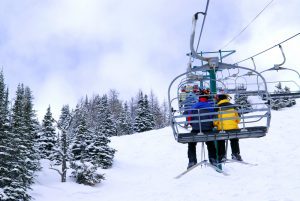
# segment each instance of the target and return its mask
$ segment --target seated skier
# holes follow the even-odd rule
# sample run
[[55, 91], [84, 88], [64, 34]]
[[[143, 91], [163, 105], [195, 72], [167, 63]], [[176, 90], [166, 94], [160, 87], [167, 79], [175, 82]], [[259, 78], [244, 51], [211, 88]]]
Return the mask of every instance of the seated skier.
[[[235, 107], [229, 100], [229, 96], [225, 94], [220, 94], [216, 96], [216, 98], [217, 104], [219, 108], [219, 111], [223, 112], [227, 112], [225, 113], [220, 113], [218, 114], [218, 118], [219, 120], [215, 121], [214, 120], [214, 125], [218, 128], [216, 129], [220, 131], [225, 130], [223, 131], [230, 130], [239, 129], [238, 124], [240, 121], [239, 115]], [[236, 139], [230, 139], [230, 142], [232, 153], [231, 155], [234, 160], [242, 161], [242, 157], [240, 155], [239, 140], [238, 138]], [[220, 147], [219, 152], [219, 162], [224, 162], [226, 161], [225, 152], [225, 142], [223, 139], [222, 141], [218, 141]], [[230, 119], [221, 120], [223, 118], [232, 118]]]
[[[191, 133], [196, 133], [194, 134], [201, 132], [205, 133], [206, 132], [211, 132], [213, 128], [213, 121], [201, 122], [200, 124], [200, 120], [204, 120], [213, 119], [213, 116], [209, 114], [201, 116], [190, 116], [188, 117], [188, 121], [192, 123], [189, 124], [193, 127]], [[214, 112], [213, 104], [209, 101], [208, 103], [209, 95], [205, 94], [203, 90], [202, 92], [201, 90], [199, 98], [199, 102], [195, 103], [191, 108], [191, 109], [188, 114], [203, 114], [210, 113]], [[188, 144], [188, 157], [189, 161], [188, 165], [188, 169], [197, 164], [196, 148], [197, 142], [191, 142], [189, 143]], [[211, 142], [206, 142], [209, 156], [209, 159], [212, 164], [215, 164], [216, 158], [214, 143], [213, 141], [209, 141]], [[197, 121], [195, 122], [191, 122], [192, 121]]]

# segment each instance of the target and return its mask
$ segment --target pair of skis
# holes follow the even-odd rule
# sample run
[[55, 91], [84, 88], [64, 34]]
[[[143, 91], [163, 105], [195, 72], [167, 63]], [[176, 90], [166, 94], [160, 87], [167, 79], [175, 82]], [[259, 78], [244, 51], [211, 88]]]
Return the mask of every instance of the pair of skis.
[[[218, 166], [222, 164], [219, 164], [216, 166], [213, 165], [206, 160], [203, 161], [199, 162], [193, 166], [189, 168], [175, 177], [175, 179], [179, 179], [180, 178], [192, 170], [199, 166], [203, 166], [203, 165], [211, 168], [224, 175], [225, 176], [229, 176], [229, 174], [220, 168], [223, 168]], [[249, 163], [244, 161], [240, 161], [231, 159], [227, 159], [225, 162], [225, 163], [236, 162], [246, 165], [253, 166], [257, 166], [257, 164]]]
[[202, 160], [204, 161], [199, 162], [193, 166], [189, 168], [177, 176], [176, 175], [175, 179], [179, 179], [180, 178], [192, 170], [199, 166], [204, 166], [202, 165], [212, 168], [218, 172], [224, 174], [222, 175], [228, 176], [229, 174], [224, 171], [220, 168], [211, 164], [206, 160]]

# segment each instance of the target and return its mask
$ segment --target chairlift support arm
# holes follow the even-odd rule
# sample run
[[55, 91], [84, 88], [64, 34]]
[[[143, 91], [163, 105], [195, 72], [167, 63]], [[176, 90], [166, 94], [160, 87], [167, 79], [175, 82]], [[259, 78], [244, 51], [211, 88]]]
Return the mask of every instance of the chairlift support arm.
[[[194, 47], [195, 36], [196, 28], [198, 17], [199, 14], [201, 14], [205, 17], [203, 17], [202, 25], [201, 29], [200, 36], [201, 37], [207, 13], [208, 3], [209, 5], [209, 0], [207, 0], [206, 12], [198, 12], [193, 15], [192, 27], [192, 31], [190, 39], [190, 43], [191, 57], [198, 59], [202, 61], [204, 61], [208, 62], [209, 66], [213, 68], [217, 67], [218, 63], [218, 57], [206, 57], [200, 56], [197, 52]], [[200, 42], [200, 37], [199, 40]]]
[[286, 61], [286, 58], [282, 47], [279, 43], [278, 47], [279, 46], [281, 53], [283, 57], [283, 62], [279, 64], [275, 64], [274, 66], [275, 70], [278, 70], [280, 66], [281, 67]]
[[254, 70], [256, 70], [256, 65], [253, 57], [251, 57], [252, 62], [254, 66]]

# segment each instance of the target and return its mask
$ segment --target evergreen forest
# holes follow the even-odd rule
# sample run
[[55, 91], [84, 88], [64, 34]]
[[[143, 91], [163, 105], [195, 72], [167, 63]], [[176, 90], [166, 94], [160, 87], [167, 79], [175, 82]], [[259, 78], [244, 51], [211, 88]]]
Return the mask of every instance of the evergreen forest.
[[78, 102], [75, 108], [71, 108], [68, 104], [62, 105], [60, 115], [58, 119], [54, 119], [51, 110], [51, 102], [46, 108], [44, 117], [41, 122], [38, 120], [34, 106], [34, 95], [30, 88], [21, 83], [17, 87], [15, 94], [11, 97], [9, 90], [5, 82], [6, 81], [2, 70], [0, 73], [0, 159], [0, 201], [13, 201], [17, 200], [28, 201], [32, 199], [28, 192], [34, 181], [36, 173], [41, 170], [40, 160], [50, 160], [51, 164], [49, 168], [57, 172], [60, 176], [62, 182], [66, 182], [68, 174], [78, 183], [92, 186], [107, 178], [101, 173], [101, 169], [111, 168], [113, 164], [114, 155], [117, 150], [109, 146], [111, 136], [119, 136], [137, 134], [142, 132], [165, 127], [169, 125], [168, 109], [166, 101], [160, 104], [153, 91], [148, 95], [141, 90], [137, 92], [136, 97], [132, 97], [129, 101], [120, 100], [118, 91], [112, 88], [108, 94], [94, 95], [91, 97], [86, 96], [81, 98]]

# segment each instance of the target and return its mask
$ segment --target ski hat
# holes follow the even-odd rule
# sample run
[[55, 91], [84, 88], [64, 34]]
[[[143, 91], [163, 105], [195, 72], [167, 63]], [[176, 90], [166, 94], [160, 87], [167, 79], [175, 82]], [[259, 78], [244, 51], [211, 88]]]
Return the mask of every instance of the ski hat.
[[217, 94], [216, 96], [216, 100], [219, 101], [227, 99], [230, 99], [230, 96], [226, 94]]

